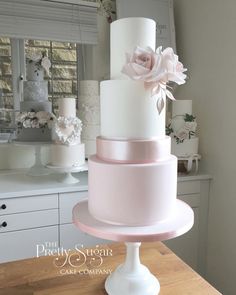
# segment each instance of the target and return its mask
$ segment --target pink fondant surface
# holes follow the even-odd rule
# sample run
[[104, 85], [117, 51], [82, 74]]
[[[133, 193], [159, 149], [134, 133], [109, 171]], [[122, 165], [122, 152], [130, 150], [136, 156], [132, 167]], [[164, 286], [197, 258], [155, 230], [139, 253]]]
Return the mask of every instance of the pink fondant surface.
[[149, 163], [167, 159], [170, 154], [171, 141], [169, 136], [157, 139], [143, 140], [138, 140], [128, 139], [120, 140], [110, 139], [99, 136], [97, 139], [97, 157], [103, 160], [111, 162], [126, 163]]
[[139, 164], [127, 164], [109, 163], [101, 160], [94, 156], [90, 157], [89, 162], [89, 211], [92, 216], [101, 221], [113, 224], [119, 224], [131, 226], [150, 225], [168, 219], [171, 215], [175, 207], [176, 199], [177, 173], [177, 160], [175, 156], [170, 155], [169, 159], [157, 163]]
[[73, 212], [73, 221], [75, 225], [83, 231], [89, 234], [100, 238], [105, 239], [116, 241], [131, 242], [140, 242], [157, 241], [161, 241], [173, 238], [181, 235], [190, 230], [193, 225], [194, 221], [194, 214], [191, 208], [185, 203], [179, 200], [176, 201], [175, 209], [173, 211], [169, 219], [151, 226], [139, 227], [134, 227], [120, 226], [108, 224], [101, 222], [97, 220], [92, 216], [90, 214], [88, 210], [88, 204], [87, 200], [86, 200], [79, 203], [74, 207]]

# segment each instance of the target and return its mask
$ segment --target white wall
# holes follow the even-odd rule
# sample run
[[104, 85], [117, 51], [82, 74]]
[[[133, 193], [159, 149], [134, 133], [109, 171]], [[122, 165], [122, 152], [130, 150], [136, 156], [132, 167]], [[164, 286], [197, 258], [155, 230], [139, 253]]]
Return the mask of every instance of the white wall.
[[193, 99], [193, 108], [197, 117], [200, 128], [200, 152], [203, 157], [200, 165], [213, 176], [210, 198], [209, 227], [208, 258], [207, 276], [210, 282], [214, 285], [225, 295], [236, 295], [236, 277], [235, 273], [236, 261], [236, 163], [235, 155], [236, 145], [236, 97], [235, 93], [236, 75], [236, 0], [224, 0], [175, 0], [175, 14], [177, 45], [178, 52], [182, 60], [188, 69], [189, 80], [186, 85], [178, 88], [176, 96], [179, 99]]

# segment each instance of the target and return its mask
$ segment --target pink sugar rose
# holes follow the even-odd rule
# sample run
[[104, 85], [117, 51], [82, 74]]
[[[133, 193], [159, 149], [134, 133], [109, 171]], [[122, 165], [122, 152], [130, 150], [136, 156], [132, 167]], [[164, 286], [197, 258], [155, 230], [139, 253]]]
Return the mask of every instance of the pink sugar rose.
[[184, 128], [189, 132], [196, 132], [197, 124], [196, 122], [185, 122]]
[[142, 48], [137, 46], [134, 51], [132, 55], [128, 53], [126, 55], [126, 65], [123, 67], [122, 72], [126, 74], [131, 78], [135, 80], [142, 80], [146, 81], [146, 80], [150, 79], [151, 75], [152, 75], [152, 71], [157, 61], [156, 59], [157, 57], [154, 51], [149, 47], [145, 49]]
[[185, 84], [186, 74], [182, 73], [188, 70], [184, 68], [182, 63], [180, 61], [179, 63], [178, 57], [174, 52], [172, 48], [165, 48], [161, 54], [161, 47], [160, 47], [156, 50], [159, 51], [162, 56], [162, 66], [165, 70], [166, 76], [166, 84], [169, 80], [170, 81], [177, 83], [178, 85]]
[[162, 51], [162, 47], [158, 47], [155, 53], [150, 47], [144, 49], [137, 46], [132, 54], [126, 53], [126, 63], [121, 71], [132, 79], [135, 80], [145, 81], [144, 82], [145, 87], [151, 89], [152, 96], [156, 94], [161, 94], [157, 101], [157, 108], [160, 114], [164, 106], [164, 100], [163, 98], [166, 94], [171, 100], [175, 100], [172, 94], [167, 88], [167, 83], [170, 81], [174, 82], [180, 85], [185, 83], [186, 76], [183, 72], [187, 71], [183, 66], [178, 60], [178, 56], [174, 52], [172, 48], [167, 48]]
[[188, 139], [189, 134], [187, 130], [183, 129], [179, 130], [176, 134], [176, 137], [181, 141], [185, 141], [183, 140]]

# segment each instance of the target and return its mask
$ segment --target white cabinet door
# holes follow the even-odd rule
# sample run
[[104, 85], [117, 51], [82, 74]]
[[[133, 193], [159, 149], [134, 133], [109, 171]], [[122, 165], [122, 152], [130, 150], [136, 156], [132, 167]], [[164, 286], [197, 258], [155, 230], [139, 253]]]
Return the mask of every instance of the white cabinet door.
[[72, 211], [74, 206], [80, 201], [84, 199], [87, 199], [88, 195], [88, 191], [81, 191], [79, 192], [63, 193], [59, 194], [59, 198], [60, 218], [60, 224], [68, 223], [72, 223]]
[[44, 227], [35, 229], [24, 230], [12, 232], [4, 233], [0, 234], [0, 263], [17, 260], [34, 257], [37, 257], [37, 245], [44, 245], [47, 243], [56, 243], [57, 245], [58, 239], [58, 226], [52, 226], [48, 227]]
[[77, 245], [82, 245], [86, 247], [89, 246], [94, 246], [98, 244], [111, 243], [111, 241], [109, 241], [97, 238], [89, 235], [81, 231], [73, 224], [62, 224], [64, 225], [60, 225], [60, 247], [62, 247], [65, 249], [75, 249], [76, 244]]

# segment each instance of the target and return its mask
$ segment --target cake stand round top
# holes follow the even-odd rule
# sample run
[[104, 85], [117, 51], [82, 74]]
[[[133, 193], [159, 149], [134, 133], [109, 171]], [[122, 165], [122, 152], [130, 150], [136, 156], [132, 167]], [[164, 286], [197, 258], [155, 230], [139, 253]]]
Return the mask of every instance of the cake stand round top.
[[190, 230], [193, 225], [194, 221], [194, 214], [192, 209], [187, 204], [182, 201], [178, 200], [176, 202], [176, 208], [174, 214], [168, 219], [150, 226], [128, 226], [114, 225], [99, 221], [90, 215], [88, 208], [88, 202], [89, 201], [85, 200], [78, 203], [73, 209], [73, 221], [76, 226], [83, 231], [91, 235], [99, 238], [106, 239], [114, 241], [131, 242], [143, 242], [162, 241], [170, 239], [181, 235]]

